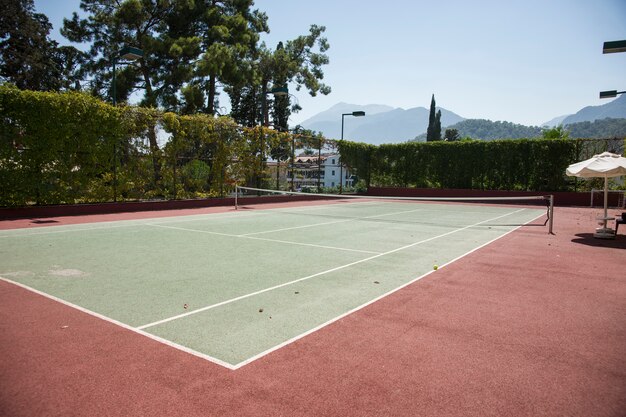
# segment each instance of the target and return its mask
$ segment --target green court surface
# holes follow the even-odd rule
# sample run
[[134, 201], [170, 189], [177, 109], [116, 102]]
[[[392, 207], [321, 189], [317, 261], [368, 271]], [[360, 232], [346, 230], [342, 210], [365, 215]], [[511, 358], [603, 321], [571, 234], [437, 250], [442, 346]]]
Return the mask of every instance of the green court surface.
[[[230, 368], [235, 369], [315, 330], [433, 271], [433, 265], [442, 266], [545, 214], [545, 210], [531, 207], [390, 202], [350, 202], [261, 210], [241, 210], [226, 213], [0, 231], [0, 277], [46, 294], [142, 333]], [[543, 217], [532, 224], [543, 225]]]

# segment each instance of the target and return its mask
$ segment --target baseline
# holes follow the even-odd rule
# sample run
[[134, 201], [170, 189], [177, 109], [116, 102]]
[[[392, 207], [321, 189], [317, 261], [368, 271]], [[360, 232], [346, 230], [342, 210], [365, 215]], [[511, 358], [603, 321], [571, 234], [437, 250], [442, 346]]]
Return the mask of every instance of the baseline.
[[4, 277], [0, 276], [0, 280], [19, 287], [77, 310], [92, 316], [136, 333], [166, 345], [193, 355], [229, 369], [236, 370], [231, 364], [206, 354], [197, 351], [150, 333], [142, 331], [142, 330], [101, 314], [88, 309], [55, 296], [36, 289], [21, 283], [13, 281]]

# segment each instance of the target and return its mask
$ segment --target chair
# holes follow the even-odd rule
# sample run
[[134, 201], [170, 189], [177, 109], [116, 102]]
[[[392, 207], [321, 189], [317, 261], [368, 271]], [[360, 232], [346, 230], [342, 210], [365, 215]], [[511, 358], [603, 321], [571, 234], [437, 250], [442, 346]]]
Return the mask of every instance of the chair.
[[616, 217], [615, 222], [616, 223], [615, 228], [615, 234], [617, 234], [618, 228], [620, 224], [626, 224], [626, 212], [624, 212], [621, 214], [621, 218], [620, 216]]

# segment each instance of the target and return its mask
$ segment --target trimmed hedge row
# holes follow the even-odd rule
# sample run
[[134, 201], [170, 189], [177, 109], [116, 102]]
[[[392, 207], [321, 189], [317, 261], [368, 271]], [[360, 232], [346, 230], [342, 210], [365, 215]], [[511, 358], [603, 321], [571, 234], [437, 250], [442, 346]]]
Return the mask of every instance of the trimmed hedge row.
[[[204, 115], [182, 116], [139, 107], [123, 106], [114, 107], [88, 95], [74, 92], [58, 93], [24, 91], [3, 84], [0, 88], [0, 189], [0, 206], [21, 206], [35, 204], [55, 204], [149, 199], [202, 197], [222, 195], [236, 182], [255, 184], [256, 179], [264, 176], [265, 156], [280, 143], [285, 141], [286, 134], [261, 127], [246, 129], [236, 125], [231, 118], [215, 118]], [[169, 138], [157, 149], [149, 145], [150, 130]]]
[[[315, 148], [329, 142], [320, 137], [292, 136], [262, 127], [243, 128], [227, 117], [216, 118], [202, 114], [184, 116], [131, 106], [112, 106], [86, 94], [23, 91], [4, 84], [0, 89], [0, 206], [11, 207], [38, 204], [61, 204], [152, 199], [170, 199], [221, 196], [230, 191], [235, 183], [259, 186], [269, 179], [265, 161], [269, 155], [288, 155], [293, 140], [298, 148]], [[606, 150], [623, 153], [625, 140], [528, 140], [410, 143], [377, 146], [345, 141], [338, 144], [342, 159], [366, 185], [505, 190], [558, 191], [576, 190], [578, 182], [564, 175], [565, 168], [570, 164]], [[155, 136], [161, 137], [160, 146], [154, 140]]]
[[413, 142], [375, 146], [369, 144], [344, 141], [339, 143], [339, 149], [343, 160], [367, 186], [384, 186], [457, 189], [551, 191], [571, 191], [576, 189], [578, 184], [576, 180], [565, 175], [565, 170], [570, 164], [590, 157], [594, 154], [607, 150], [622, 153], [624, 149], [624, 140], [522, 139], [518, 140], [438, 142]]

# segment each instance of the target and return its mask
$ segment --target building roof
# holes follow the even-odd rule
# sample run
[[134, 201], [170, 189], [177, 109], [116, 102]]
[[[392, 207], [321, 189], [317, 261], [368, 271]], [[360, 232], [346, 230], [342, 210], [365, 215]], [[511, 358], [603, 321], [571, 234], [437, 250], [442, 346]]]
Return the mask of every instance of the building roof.
[[[296, 163], [313, 163], [317, 164], [318, 160], [318, 154], [312, 155], [301, 154], [296, 157]], [[321, 158], [322, 163], [323, 163], [330, 157], [336, 156], [336, 154], [323, 154], [322, 153]]]

